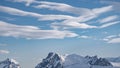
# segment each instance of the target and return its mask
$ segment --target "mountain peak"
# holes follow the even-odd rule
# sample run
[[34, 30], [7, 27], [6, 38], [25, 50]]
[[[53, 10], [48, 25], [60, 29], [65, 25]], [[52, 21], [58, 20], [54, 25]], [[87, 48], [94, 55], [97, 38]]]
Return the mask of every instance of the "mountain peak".
[[85, 57], [90, 65], [94, 65], [103, 66], [112, 66], [112, 65], [107, 59], [103, 58], [99, 58], [96, 56], [91, 56], [93, 57], [87, 56]]
[[16, 60], [8, 58], [4, 61], [12, 62], [11, 63], [19, 64]]
[[20, 68], [20, 66], [16, 60], [7, 58], [6, 60], [0, 62], [0, 68]]
[[56, 53], [52, 52], [50, 52], [46, 58], [42, 60], [42, 62], [38, 64], [35, 68], [49, 68], [47, 67], [52, 68], [62, 68], [63, 67], [62, 64], [62, 59], [60, 55]]
[[52, 52], [50, 52], [47, 57], [47, 58], [51, 58], [54, 57], [54, 56], [59, 58], [59, 54]]

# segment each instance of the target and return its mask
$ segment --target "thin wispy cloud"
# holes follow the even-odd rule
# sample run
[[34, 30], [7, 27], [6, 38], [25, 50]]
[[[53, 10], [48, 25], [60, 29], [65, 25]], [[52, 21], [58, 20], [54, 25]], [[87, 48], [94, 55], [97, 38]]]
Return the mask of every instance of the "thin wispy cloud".
[[103, 28], [111, 26], [115, 24], [116, 24], [120, 23], [120, 21], [114, 21], [116, 22], [112, 22], [101, 25], [99, 28]]
[[[16, 33], [15, 31], [17, 30], [12, 29], [10, 29], [14, 31], [10, 32], [3, 34], [1, 32], [1, 36], [9, 36], [16, 37], [31, 38], [38, 38], [42, 39], [42, 37], [45, 38], [43, 35], [36, 35], [36, 37], [32, 37], [34, 36], [32, 34], [36, 32], [36, 34], [38, 34], [40, 33], [38, 32], [42, 32], [39, 34], [43, 34], [42, 33], [48, 34], [46, 33], [50, 33], [54, 34], [52, 33], [56, 34], [54, 35], [50, 37], [51, 36], [45, 35], [49, 37], [46, 38], [59, 38], [57, 37], [57, 35], [61, 34], [63, 35], [59, 37], [60, 38], [68, 37], [65, 35], [73, 32], [68, 31], [70, 30], [69, 29], [99, 29], [109, 27], [116, 24], [120, 23], [120, 21], [117, 21], [118, 16], [116, 15], [107, 16], [106, 18], [102, 18], [100, 21], [99, 19], [98, 24], [100, 24], [101, 25], [96, 25], [97, 23], [96, 24], [91, 24], [87, 23], [92, 21], [90, 20], [94, 20], [98, 18], [103, 14], [109, 12], [113, 10], [113, 6], [111, 5], [95, 8], [90, 9], [88, 8], [75, 7], [68, 4], [63, 3], [51, 2], [44, 1], [28, 0], [24, 0], [26, 1], [22, 0], [21, 1], [19, 0], [14, 0], [14, 2], [25, 2], [28, 6], [32, 3], [38, 3], [35, 5], [31, 5], [36, 8], [43, 9], [56, 10], [58, 11], [70, 13], [76, 14], [79, 16], [65, 15], [63, 14], [59, 15], [52, 13], [54, 14], [44, 14], [33, 12], [26, 11], [15, 8], [4, 6], [0, 6], [0, 11], [4, 13], [6, 13], [12, 15], [27, 17], [32, 17], [36, 18], [41, 21], [54, 21], [49, 23], [51, 24], [48, 26], [54, 30], [41, 30], [40, 28], [33, 26], [27, 26], [27, 28], [22, 26], [17, 25], [16, 24], [15, 27], [11, 27], [14, 28], [16, 28], [16, 25], [17, 26], [20, 26], [18, 27], [17, 28], [19, 28], [23, 29], [24, 28], [29, 30], [24, 30], [23, 33], [26, 31], [27, 33], [29, 33], [24, 35], [19, 32], [23, 30], [18, 29]], [[10, 27], [14, 25], [14, 24], [11, 24], [7, 23], [8, 27], [10, 24]], [[77, 36], [78, 35], [74, 33], [73, 34], [72, 38], [73, 37]], [[56, 20], [60, 20], [61, 21], [56, 21]], [[9, 31], [8, 29], [6, 32]], [[64, 31], [66, 34], [63, 33]], [[2, 23], [4, 22], [2, 21], [1, 21]], [[4, 24], [6, 23], [5, 21]], [[11, 33], [13, 32], [13, 34]], [[29, 32], [30, 31], [32, 32]]]
[[40, 5], [33, 6], [33, 7], [41, 9], [45, 8], [51, 10], [55, 10], [65, 12], [71, 13], [79, 15], [98, 15], [112, 10], [112, 6], [107, 6], [100, 8], [91, 9], [79, 7], [80, 8], [76, 7], [66, 4], [62, 3], [50, 2], [44, 1], [40, 1], [39, 3]]
[[29, 16], [37, 18], [40, 20], [61, 20], [73, 18], [72, 16], [66, 15], [55, 15], [53, 14], [49, 15], [45, 15], [33, 12], [29, 12], [21, 10], [14, 8], [4, 6], [0, 6], [0, 11], [6, 13], [13, 15], [22, 16], [28, 16], [29, 18]]
[[71, 21], [67, 20], [65, 21], [64, 21], [61, 23], [55, 23], [57, 22], [53, 23], [52, 23], [51, 27], [56, 28], [54, 29], [58, 28], [57, 29], [61, 28], [66, 29], [77, 28], [86, 29], [90, 29], [94, 28], [95, 29], [99, 29], [109, 27], [116, 24], [120, 23], [120, 21], [111, 22], [104, 24], [103, 24], [99, 26], [89, 25], [85, 23], [80, 23], [76, 21], [73, 21], [69, 20]]
[[40, 28], [33, 26], [23, 26], [12, 24], [2, 21], [0, 21], [0, 36], [3, 36], [7, 37], [11, 36], [12, 37], [19, 38], [34, 39], [62, 39], [66, 37], [74, 37], [79, 36], [77, 34], [69, 31], [65, 31], [53, 30], [41, 30]]
[[111, 39], [110, 38], [118, 37], [117, 36], [117, 35], [110, 35], [105, 38]]
[[9, 1], [16, 2], [25, 3], [26, 6], [28, 6], [32, 3], [36, 2], [36, 0], [7, 0]]
[[114, 38], [110, 40], [109, 39], [108, 43], [120, 43], [120, 38]]
[[90, 36], [82, 35], [77, 38], [80, 38], [85, 39], [92, 38]]
[[16, 19], [17, 18], [10, 17], [0, 16], [1, 19], [9, 21], [15, 21]]
[[71, 5], [66, 4], [62, 3], [50, 2], [45, 1], [41, 1], [39, 4], [41, 5], [32, 6], [39, 9], [45, 8], [51, 10], [55, 10], [65, 12], [71, 13], [79, 15], [90, 14], [92, 14], [90, 9], [84, 8], [81, 7], [81, 8], [71, 6]]
[[[66, 20], [60, 23], [55, 23], [57, 22], [53, 23], [52, 22], [52, 27], [58, 28], [62, 28], [66, 29], [73, 28], [80, 28], [84, 29], [95, 28], [103, 28], [113, 25], [113, 23], [106, 24], [98, 26], [90, 25], [89, 25], [84, 22], [90, 21], [90, 20], [98, 18], [99, 15], [101, 14], [112, 10], [112, 6], [108, 6], [100, 8], [96, 8], [90, 11], [94, 14], [96, 15], [88, 15], [90, 14], [86, 15], [86, 14], [82, 16], [77, 17], [69, 19]], [[114, 22], [114, 24], [115, 24], [115, 23]], [[57, 27], [57, 26], [58, 26], [59, 27]]]
[[0, 50], [0, 54], [8, 54], [11, 53], [7, 50]]
[[113, 5], [114, 12], [120, 13], [120, 6], [119, 8], [120, 4], [120, 1], [114, 0], [110, 1], [112, 0], [104, 0], [100, 1], [100, 3], [109, 5]]
[[92, 9], [93, 13], [98, 15], [109, 11], [113, 10], [113, 6], [111, 5], [109, 6], [104, 6], [106, 7]]
[[78, 7], [80, 8], [72, 6], [68, 4], [62, 3], [53, 2], [45, 1], [29, 0], [14, 0], [11, 2], [25, 2], [26, 4], [26, 6], [28, 6], [32, 3], [36, 3], [39, 5], [32, 5], [33, 7], [41, 9], [44, 8], [52, 10], [55, 10], [65, 12], [77, 14], [82, 15], [88, 14], [87, 15], [99, 14], [112, 10], [112, 7], [114, 6], [108, 6], [101, 8], [90, 9], [86, 8]]
[[[91, 28], [96, 28], [97, 26], [90, 25], [83, 23], [79, 23], [82, 22], [88, 21], [97, 17], [96, 15], [86, 15], [78, 17], [74, 17], [67, 15], [54, 15], [50, 14], [52, 15], [47, 15], [39, 14], [34, 12], [30, 12], [24, 11], [14, 8], [4, 6], [0, 6], [1, 10], [0, 11], [3, 12], [13, 15], [24, 16], [29, 16], [38, 18], [40, 20], [66, 20], [64, 21], [59, 25], [62, 25], [62, 27], [65, 26], [65, 28], [69, 28], [67, 27], [72, 28], [84, 28], [82, 29]], [[93, 12], [98, 15], [105, 12], [110, 11], [112, 8], [112, 6], [106, 6], [108, 7], [97, 8], [93, 9]], [[101, 26], [101, 28], [105, 27], [109, 26], [108, 25], [106, 26]], [[112, 25], [111, 23], [110, 25]]]
[[95, 26], [90, 25], [83, 23], [78, 23], [80, 22], [65, 20], [67, 21], [63, 21], [63, 22], [59, 24], [58, 22], [56, 23], [57, 22], [51, 24], [53, 25], [50, 25], [54, 28], [57, 28], [55, 27], [60, 28], [67, 29], [78, 28], [85, 29], [94, 28], [98, 28]]
[[114, 16], [109, 16], [98, 21], [101, 23], [105, 23], [113, 21], [119, 18], [117, 15], [112, 15]]
[[120, 43], [120, 35], [118, 34], [116, 35], [110, 35], [104, 38], [103, 40], [107, 42], [107, 43], [111, 43], [115, 44], [116, 43]]

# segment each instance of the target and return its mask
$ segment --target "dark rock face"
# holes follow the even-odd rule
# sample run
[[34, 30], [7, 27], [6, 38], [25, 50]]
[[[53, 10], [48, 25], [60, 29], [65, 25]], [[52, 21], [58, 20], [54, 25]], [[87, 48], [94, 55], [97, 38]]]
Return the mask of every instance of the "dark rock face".
[[99, 58], [94, 64], [95, 65], [108, 66], [112, 66], [112, 65], [107, 59], [103, 58]]
[[8, 58], [9, 59], [3, 60], [5, 61], [0, 62], [0, 68], [20, 68], [20, 65]]
[[107, 59], [103, 58], [99, 58], [96, 56], [91, 57], [87, 56], [85, 58], [89, 59], [88, 62], [90, 65], [94, 65], [105, 66], [112, 66], [112, 65]]
[[63, 68], [62, 63], [62, 61], [59, 55], [55, 53], [51, 53], [53, 52], [49, 53], [47, 57], [46, 58], [42, 60], [42, 62], [38, 64], [35, 68]]

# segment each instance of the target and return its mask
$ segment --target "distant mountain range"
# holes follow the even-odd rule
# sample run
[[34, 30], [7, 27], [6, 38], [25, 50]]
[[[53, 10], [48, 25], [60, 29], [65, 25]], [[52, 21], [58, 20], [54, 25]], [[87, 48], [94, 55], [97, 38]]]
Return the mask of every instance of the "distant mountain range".
[[111, 62], [113, 66], [120, 67], [120, 57], [115, 57], [117, 58], [105, 58]]
[[[68, 55], [64, 56], [60, 55], [56, 53], [50, 52], [46, 58], [41, 61], [43, 62], [41, 62], [34, 67], [37, 68], [120, 68], [119, 64], [120, 62], [120, 61], [117, 60], [120, 60], [120, 57], [114, 58], [99, 58], [96, 56], [91, 56], [93, 57], [89, 56], [85, 56], [85, 57], [79, 55], [73, 54]], [[13, 59], [7, 59], [5, 60], [0, 62], [0, 68], [21, 68], [19, 64]]]
[[[97, 56], [89, 57], [91, 56], [86, 56], [84, 57], [79, 55], [73, 54], [65, 56], [62, 56], [56, 53], [51, 52], [51, 54], [50, 52], [46, 58], [42, 60], [43, 61], [39, 63], [35, 68], [116, 68], [118, 67], [114, 67], [107, 59], [103, 58], [98, 58]], [[119, 66], [118, 68], [120, 68]]]
[[112, 62], [120, 62], [120, 55], [119, 57], [111, 58], [105, 58], [108, 60]]

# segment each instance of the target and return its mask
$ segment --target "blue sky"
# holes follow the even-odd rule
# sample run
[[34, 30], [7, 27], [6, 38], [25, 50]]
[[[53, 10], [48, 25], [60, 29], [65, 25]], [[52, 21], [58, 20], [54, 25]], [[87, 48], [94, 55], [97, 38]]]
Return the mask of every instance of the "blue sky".
[[83, 56], [88, 55], [97, 55], [103, 57], [115, 57], [120, 56], [120, 10], [119, 5], [120, 7], [120, 1], [118, 0], [88, 0], [37, 0], [2, 0], [0, 3], [0, 60], [3, 60], [7, 58], [13, 58], [20, 62], [20, 65], [24, 68], [32, 68], [44, 58], [50, 52], [57, 52], [61, 54], [70, 54], [75, 53]]

